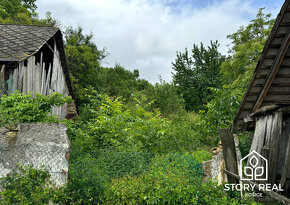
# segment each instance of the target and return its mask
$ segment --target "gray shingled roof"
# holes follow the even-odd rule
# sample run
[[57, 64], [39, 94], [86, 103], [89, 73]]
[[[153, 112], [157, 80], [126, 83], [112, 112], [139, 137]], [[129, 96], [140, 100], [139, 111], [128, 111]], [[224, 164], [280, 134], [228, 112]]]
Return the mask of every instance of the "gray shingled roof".
[[27, 58], [31, 55], [37, 52], [59, 29], [59, 28], [44, 26], [40, 26], [18, 25], [0, 25], [0, 61], [19, 61], [23, 60]]
[[62, 34], [59, 28], [54, 27], [42, 26], [20, 25], [7, 25], [0, 24], [0, 62], [3, 61], [17, 62], [21, 61], [38, 52], [39, 50], [50, 38], [55, 37], [56, 44], [58, 49], [60, 53], [60, 58], [64, 72], [70, 95], [75, 99], [72, 87], [69, 71], [66, 63], [65, 52], [64, 50]]

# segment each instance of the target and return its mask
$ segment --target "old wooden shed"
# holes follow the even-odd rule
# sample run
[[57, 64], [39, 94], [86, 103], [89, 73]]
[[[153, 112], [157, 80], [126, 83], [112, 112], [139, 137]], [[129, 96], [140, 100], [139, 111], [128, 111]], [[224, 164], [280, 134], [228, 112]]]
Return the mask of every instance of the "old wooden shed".
[[[0, 25], [0, 96], [10, 93], [17, 90], [25, 94], [37, 92], [46, 95], [56, 92], [63, 94], [64, 96], [73, 95], [70, 77], [65, 58], [62, 34], [59, 28], [54, 27], [42, 26], [14, 25]], [[66, 106], [52, 108], [52, 113], [64, 118], [67, 111]]]
[[265, 157], [268, 161], [268, 182], [272, 184], [281, 184], [285, 191], [283, 194], [290, 196], [290, 50], [289, 46], [290, 42], [290, 0], [285, 0], [280, 12], [277, 17], [276, 21], [264, 48], [255, 70], [251, 81], [245, 94], [239, 109], [232, 128], [233, 131], [254, 131], [253, 139], [250, 151], [255, 151]]

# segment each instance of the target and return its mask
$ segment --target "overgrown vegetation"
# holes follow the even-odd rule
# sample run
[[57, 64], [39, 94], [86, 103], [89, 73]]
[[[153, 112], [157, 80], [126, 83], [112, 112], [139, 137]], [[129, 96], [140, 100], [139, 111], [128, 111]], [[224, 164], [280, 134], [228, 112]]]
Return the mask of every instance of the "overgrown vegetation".
[[58, 93], [54, 93], [50, 95], [46, 96], [40, 94], [36, 94], [33, 98], [32, 94], [26, 95], [21, 94], [23, 93], [16, 92], [10, 95], [2, 97], [0, 101], [0, 126], [3, 126], [7, 124], [14, 123], [22, 123], [45, 122], [59, 122], [59, 119], [55, 116], [50, 116], [51, 108], [54, 106], [59, 106], [72, 101], [71, 97], [64, 97]]
[[50, 175], [46, 170], [42, 169], [35, 169], [30, 166], [26, 167], [19, 167], [11, 173], [8, 174], [5, 178], [1, 178], [0, 181], [2, 191], [0, 193], [0, 204], [7, 205], [15, 204], [16, 205], [21, 205], [25, 204], [30, 205], [44, 205], [50, 203], [54, 203], [63, 202], [66, 198], [64, 190], [61, 188], [56, 188], [54, 184], [50, 180]]
[[[218, 143], [218, 128], [231, 126], [242, 97], [274, 21], [260, 9], [255, 19], [247, 26], [228, 36], [231, 41], [231, 47], [227, 57], [218, 51], [219, 43], [213, 40], [209, 46], [194, 45], [192, 51], [178, 52], [173, 65], [173, 83], [167, 83], [162, 80], [154, 85], [143, 79], [139, 79], [139, 70], [129, 71], [120, 65], [111, 68], [103, 67], [101, 62], [107, 55], [106, 50], [98, 48], [93, 39], [93, 34], [85, 35], [81, 27], [76, 28], [68, 27], [65, 33], [65, 49], [76, 95], [76, 102], [79, 106], [79, 114], [75, 119], [62, 121], [48, 114], [53, 106], [59, 106], [71, 100], [58, 94], [43, 96], [38, 94], [34, 96], [17, 93], [0, 98], [0, 126], [17, 122], [57, 122], [66, 123], [71, 144], [69, 179], [67, 187], [59, 190], [50, 185], [48, 173], [43, 170], [28, 169], [24, 168], [9, 175], [1, 181], [3, 189], [0, 193], [0, 204], [46, 204], [50, 201], [61, 204], [240, 204], [255, 204], [248, 200], [241, 200], [236, 193], [227, 193], [213, 182], [202, 182], [201, 162], [211, 158], [211, 148]], [[0, 23], [8, 23], [46, 25], [55, 25], [56, 21], [49, 16], [45, 19], [38, 19], [36, 11], [35, 0], [1, 0], [0, 5]], [[248, 135], [240, 135], [240, 146], [243, 156], [248, 152], [250, 141]]]

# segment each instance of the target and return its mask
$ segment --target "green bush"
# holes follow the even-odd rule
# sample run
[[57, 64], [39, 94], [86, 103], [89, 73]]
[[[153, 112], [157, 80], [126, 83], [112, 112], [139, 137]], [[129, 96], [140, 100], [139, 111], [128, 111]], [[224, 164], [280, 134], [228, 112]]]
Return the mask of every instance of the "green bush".
[[4, 96], [0, 98], [0, 126], [11, 123], [21, 123], [28, 122], [26, 123], [41, 122], [54, 122], [58, 121], [58, 118], [54, 116], [50, 116], [49, 114], [51, 111], [52, 107], [56, 106], [60, 106], [68, 102], [72, 102], [70, 97], [64, 97], [58, 93], [52, 93], [51, 95], [45, 96], [37, 93], [33, 96], [32, 94], [26, 95], [18, 92], [14, 92], [14, 93], [8, 96]]
[[66, 197], [63, 189], [56, 189], [50, 180], [50, 176], [48, 172], [43, 169], [35, 169], [30, 166], [25, 167], [19, 167], [14, 171], [10, 173], [5, 177], [0, 179], [0, 186], [2, 191], [0, 193], [0, 204], [5, 205], [9, 205], [13, 204], [18, 205], [42, 205], [50, 203], [48, 202], [58, 203], [60, 204], [65, 201]]
[[[70, 127], [70, 133], [75, 133], [73, 137], [75, 139], [81, 138], [80, 141], [90, 141], [89, 146], [86, 150], [90, 152], [96, 150], [109, 147], [115, 148], [116, 150], [123, 151], [129, 150], [130, 151], [137, 151], [157, 153], [165, 146], [164, 142], [166, 138], [168, 130], [171, 124], [169, 120], [161, 117], [159, 112], [149, 112], [145, 110], [145, 108], [136, 104], [134, 109], [128, 109], [119, 98], [111, 98], [105, 95], [102, 95], [95, 93], [95, 95], [88, 95], [87, 98], [91, 100], [85, 107], [81, 108], [81, 113], [78, 119], [78, 122]], [[76, 134], [81, 130], [84, 134], [80, 135]]]
[[239, 133], [239, 148], [241, 152], [242, 157], [245, 157], [248, 153], [249, 155], [249, 153], [251, 146], [252, 140], [249, 135], [251, 134], [249, 133]]
[[[78, 149], [89, 153], [98, 149], [105, 149], [110, 147], [120, 151], [135, 151], [148, 152], [158, 154], [165, 154], [171, 152], [181, 152], [186, 151], [191, 152], [201, 147], [201, 136], [193, 130], [193, 121], [187, 122], [187, 119], [172, 121], [162, 117], [159, 111], [148, 111], [152, 103], [146, 103], [142, 101], [136, 101], [133, 106], [132, 101], [129, 106], [120, 99], [116, 98], [111, 98], [105, 95], [101, 95], [94, 91], [85, 97], [88, 101], [86, 105], [80, 108], [80, 114], [76, 122], [69, 125], [70, 139], [79, 141], [80, 145]], [[80, 148], [84, 146], [87, 148]]]
[[246, 201], [242, 200], [239, 198], [231, 198], [229, 193], [225, 192], [223, 186], [219, 186], [215, 183], [211, 181], [204, 181], [201, 186], [200, 199], [199, 203], [202, 205], [209, 205], [207, 204], [214, 205], [234, 205], [247, 204], [252, 205], [252, 203], [247, 203]]
[[201, 183], [203, 177], [201, 164], [194, 159], [192, 155], [188, 154], [170, 154], [154, 158], [148, 170], [143, 174], [136, 176], [126, 176], [122, 178], [117, 178], [112, 181], [105, 193], [106, 200], [106, 204], [186, 204], [184, 203], [194, 204], [198, 202]]
[[[206, 106], [207, 111], [200, 111], [201, 117], [200, 121], [196, 127], [196, 131], [200, 133], [201, 136], [203, 136], [203, 144], [211, 145], [215, 147], [219, 139], [218, 138], [219, 133], [218, 132], [219, 128], [228, 128], [231, 126], [237, 111], [239, 105], [243, 95], [243, 91], [240, 89], [236, 89], [229, 87], [224, 86], [224, 88], [222, 89], [210, 88], [215, 95], [215, 96]], [[214, 136], [217, 138], [213, 141]]]
[[129, 175], [136, 175], [142, 173], [146, 171], [151, 160], [154, 155], [151, 153], [142, 152], [134, 151], [136, 152], [131, 151], [127, 151], [125, 152], [121, 151], [117, 151], [113, 149], [102, 149], [104, 150], [100, 150], [96, 153], [97, 163], [98, 165], [102, 170], [104, 172], [111, 178], [120, 177], [122, 177], [128, 174]]
[[194, 159], [201, 163], [201, 162], [210, 160], [212, 157], [212, 153], [208, 151], [204, 150], [198, 150], [192, 153], [192, 154], [194, 158]]
[[152, 161], [147, 171], [142, 174], [136, 175], [134, 176], [128, 175], [121, 178], [115, 178], [108, 187], [105, 192], [105, 204], [186, 204], [199, 204], [203, 205], [214, 204], [212, 205], [252, 204], [252, 201], [242, 200], [240, 197], [236, 198], [230, 198], [231, 193], [225, 192], [222, 186], [217, 186], [216, 183], [209, 181], [204, 181], [203, 177], [201, 161], [209, 159], [210, 155], [207, 151], [199, 151], [192, 154], [173, 153], [155, 157]]
[[98, 161], [94, 158], [88, 155], [84, 156], [80, 156], [72, 162], [70, 163], [69, 172], [69, 176], [68, 193], [71, 204], [99, 204], [102, 200], [102, 196], [107, 185], [108, 181], [108, 177], [104, 171], [100, 169], [98, 165]]
[[138, 100], [147, 102], [148, 103], [149, 103], [153, 101], [155, 102], [151, 105], [150, 110], [152, 111], [155, 109], [159, 109], [163, 116], [168, 116], [171, 114], [177, 113], [183, 110], [184, 110], [184, 101], [182, 97], [178, 94], [177, 87], [171, 84], [165, 82], [164, 80], [160, 79], [160, 82], [153, 85], [147, 86], [144, 90], [136, 92], [135, 91], [133, 95], [135, 100], [139, 99]]
[[192, 128], [192, 124], [189, 122], [178, 122], [174, 121], [176, 122], [172, 122], [172, 124], [168, 129], [168, 133], [167, 138], [164, 139], [166, 146], [163, 147], [164, 150], [163, 153], [170, 152], [190, 152], [195, 151], [195, 150], [204, 146], [201, 142], [201, 137], [203, 137]]

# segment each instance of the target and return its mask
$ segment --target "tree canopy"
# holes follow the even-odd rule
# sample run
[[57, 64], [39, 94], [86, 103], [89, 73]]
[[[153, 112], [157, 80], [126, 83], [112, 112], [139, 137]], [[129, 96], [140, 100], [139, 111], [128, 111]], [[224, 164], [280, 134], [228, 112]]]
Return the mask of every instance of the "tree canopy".
[[221, 68], [221, 72], [224, 78], [228, 83], [232, 83], [239, 78], [240, 84], [246, 87], [255, 68], [261, 53], [274, 23], [274, 19], [271, 19], [271, 14], [267, 14], [263, 13], [264, 8], [260, 8], [258, 12], [255, 19], [251, 21], [249, 25], [240, 27], [237, 32], [234, 33], [227, 36], [231, 41], [229, 52], [229, 55], [226, 61], [222, 64]]
[[200, 46], [194, 44], [190, 54], [186, 48], [184, 53], [177, 52], [177, 57], [173, 65], [173, 70], [175, 71], [173, 74], [173, 83], [177, 86], [179, 91], [182, 95], [185, 101], [185, 106], [187, 110], [198, 110], [210, 100], [213, 96], [211, 90], [207, 89], [210, 87], [220, 87], [221, 83], [220, 66], [224, 62], [225, 58], [218, 50], [219, 44], [217, 41], [211, 41], [209, 46], [205, 47], [201, 42]]
[[262, 7], [258, 12], [255, 19], [250, 22], [246, 27], [243, 26], [238, 29], [238, 31], [228, 36], [231, 41], [231, 46], [229, 50], [229, 55], [226, 60], [221, 64], [221, 72], [224, 82], [219, 89], [214, 89], [215, 96], [206, 106], [207, 112], [204, 113], [204, 119], [202, 120], [203, 128], [206, 132], [205, 136], [213, 135], [218, 136], [218, 128], [223, 127], [230, 127], [236, 114], [244, 93], [250, 81], [263, 48], [270, 33], [275, 19], [271, 19], [271, 14], [265, 14]]
[[47, 11], [46, 18], [42, 19], [39, 19], [36, 11], [37, 7], [35, 2], [37, 1], [35, 0], [1, 0], [0, 3], [0, 23], [5, 24], [16, 24], [37, 25], [46, 25], [55, 26], [57, 23], [57, 21], [51, 17], [51, 13]]

